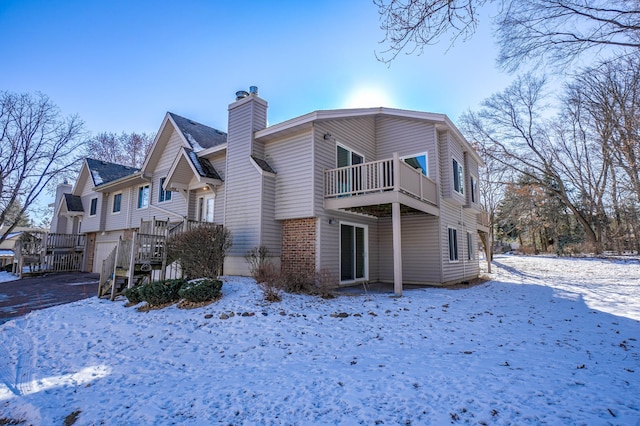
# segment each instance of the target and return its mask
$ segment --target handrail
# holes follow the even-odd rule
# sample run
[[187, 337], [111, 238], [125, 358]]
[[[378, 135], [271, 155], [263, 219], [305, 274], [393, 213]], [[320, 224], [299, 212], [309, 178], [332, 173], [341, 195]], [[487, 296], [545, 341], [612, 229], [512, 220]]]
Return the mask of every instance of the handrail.
[[349, 196], [362, 195], [375, 192], [390, 191], [399, 191], [425, 202], [437, 205], [437, 183], [419, 171], [394, 156], [394, 158], [381, 160], [327, 170], [325, 172], [325, 198], [337, 198]]

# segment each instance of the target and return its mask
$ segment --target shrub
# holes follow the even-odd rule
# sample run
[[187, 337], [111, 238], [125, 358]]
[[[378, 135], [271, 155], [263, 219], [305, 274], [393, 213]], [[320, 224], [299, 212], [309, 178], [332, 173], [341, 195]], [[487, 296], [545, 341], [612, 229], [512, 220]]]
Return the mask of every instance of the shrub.
[[223, 283], [219, 280], [214, 280], [207, 278], [202, 279], [198, 279], [190, 281], [181, 287], [178, 293], [180, 297], [185, 299], [190, 302], [197, 303], [214, 300], [220, 297]]
[[270, 273], [271, 273], [272, 265], [269, 259], [269, 249], [265, 246], [258, 246], [260, 247], [255, 247], [245, 253], [245, 259], [249, 265], [249, 270], [253, 278], [259, 283], [263, 282], [269, 277], [264, 275]]
[[139, 287], [139, 291], [141, 298], [151, 306], [156, 306], [170, 303], [178, 301], [180, 297], [179, 292], [180, 288], [187, 282], [185, 279], [173, 279], [175, 280], [156, 281]]
[[167, 241], [167, 255], [169, 264], [175, 261], [179, 264], [184, 274], [188, 277], [203, 277], [215, 279], [221, 274], [225, 256], [232, 244], [230, 231], [218, 225], [204, 225], [170, 237]]
[[126, 290], [124, 293], [125, 296], [132, 305], [135, 305], [140, 303], [143, 301], [142, 296], [140, 293], [140, 288], [141, 290], [142, 286], [135, 286]]
[[316, 272], [314, 284], [315, 284], [314, 292], [318, 295], [323, 298], [330, 298], [334, 297], [334, 291], [339, 285], [338, 279], [332, 272], [327, 269], [322, 269]]
[[279, 287], [284, 291], [290, 293], [296, 293], [313, 294], [314, 282], [314, 275], [301, 272], [295, 273], [291, 272], [281, 274], [280, 284]]

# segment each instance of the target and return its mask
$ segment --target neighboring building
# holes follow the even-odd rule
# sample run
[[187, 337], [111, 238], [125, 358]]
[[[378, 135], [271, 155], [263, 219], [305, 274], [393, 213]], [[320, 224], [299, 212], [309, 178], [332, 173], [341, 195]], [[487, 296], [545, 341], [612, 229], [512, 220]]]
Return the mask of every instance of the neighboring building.
[[244, 254], [253, 247], [266, 246], [284, 271], [303, 274], [326, 269], [346, 285], [361, 282], [396, 282], [396, 292], [402, 291], [400, 283], [435, 285], [455, 283], [475, 278], [480, 272], [476, 250], [478, 233], [488, 231], [479, 221], [478, 169], [483, 161], [448, 118], [440, 114], [384, 108], [371, 108], [317, 111], [267, 127], [267, 104], [252, 86], [251, 93], [238, 92], [236, 101], [229, 105], [228, 134], [168, 112], [140, 171], [94, 159], [86, 159], [73, 188], [59, 197], [53, 220], [56, 232], [86, 232], [89, 245], [88, 269], [99, 273], [101, 262], [115, 245], [119, 237], [132, 234], [142, 220], [159, 219], [174, 221], [186, 219], [221, 223], [232, 232], [233, 245], [225, 261], [225, 274], [249, 275]]

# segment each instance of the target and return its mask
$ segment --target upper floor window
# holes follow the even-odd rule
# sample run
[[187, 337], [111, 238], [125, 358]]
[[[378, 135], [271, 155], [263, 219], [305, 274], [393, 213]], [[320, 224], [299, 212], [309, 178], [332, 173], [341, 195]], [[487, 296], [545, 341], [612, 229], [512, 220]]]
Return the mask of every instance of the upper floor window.
[[160, 179], [159, 199], [158, 200], [159, 202], [170, 201], [172, 197], [172, 192], [167, 190], [164, 190], [164, 184], [166, 180], [166, 176]]
[[428, 153], [422, 153], [416, 155], [401, 157], [400, 159], [417, 170], [421, 171], [424, 176], [429, 176], [428, 171]]
[[454, 190], [460, 194], [464, 194], [464, 181], [463, 166], [455, 159], [453, 159], [453, 176]]
[[138, 188], [138, 200], [137, 207], [140, 208], [144, 208], [148, 207], [149, 203], [149, 197], [150, 187], [149, 185], [145, 185]]
[[112, 213], [117, 213], [121, 211], [121, 205], [122, 197], [122, 193], [117, 193], [119, 194], [114, 194], [113, 203]]
[[351, 150], [340, 145], [337, 145], [337, 168], [342, 167], [354, 165], [358, 164], [362, 164], [364, 161], [364, 156], [361, 155]]
[[90, 204], [90, 211], [89, 216], [95, 216], [97, 213], [97, 203], [98, 199], [96, 198], [92, 198]]
[[471, 176], [470, 181], [470, 190], [471, 202], [473, 203], [477, 203], [478, 201], [478, 194], [477, 189], [478, 191], [477, 184], [477, 179], [473, 176]]

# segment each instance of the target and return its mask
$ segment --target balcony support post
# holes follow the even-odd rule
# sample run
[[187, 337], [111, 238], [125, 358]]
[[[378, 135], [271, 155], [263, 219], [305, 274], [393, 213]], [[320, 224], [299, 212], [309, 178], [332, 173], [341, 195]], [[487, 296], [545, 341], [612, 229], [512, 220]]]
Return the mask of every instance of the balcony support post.
[[402, 284], [402, 256], [401, 233], [401, 219], [400, 202], [392, 202], [392, 217], [393, 239], [393, 249], [394, 271], [394, 292], [396, 296], [402, 296], [403, 285]]

